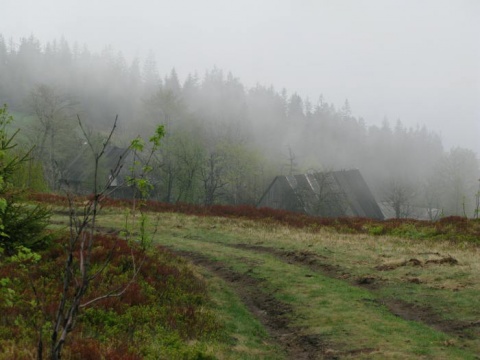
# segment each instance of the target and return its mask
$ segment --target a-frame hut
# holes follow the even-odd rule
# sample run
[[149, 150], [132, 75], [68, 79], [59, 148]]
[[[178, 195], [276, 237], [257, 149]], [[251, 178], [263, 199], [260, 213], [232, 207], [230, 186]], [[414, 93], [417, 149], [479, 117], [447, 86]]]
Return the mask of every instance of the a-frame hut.
[[[110, 197], [127, 198], [133, 196], [133, 192], [132, 188], [126, 185], [126, 177], [131, 175], [127, 165], [133, 162], [131, 150], [125, 148], [121, 148], [113, 145], [109, 145], [104, 149], [104, 153], [98, 165], [97, 174], [98, 185], [101, 189], [110, 179], [110, 186], [107, 192]], [[72, 191], [78, 194], [87, 194], [92, 192], [93, 188], [95, 169], [95, 162], [94, 155], [88, 146], [84, 145], [78, 152], [76, 157], [70, 163], [60, 180], [60, 184], [67, 187]]]
[[358, 169], [307, 174], [284, 176], [277, 176], [268, 188], [258, 203], [257, 207], [267, 207], [305, 213], [313, 216], [330, 217], [363, 217], [377, 219], [383, 219], [383, 215], [373, 195]]

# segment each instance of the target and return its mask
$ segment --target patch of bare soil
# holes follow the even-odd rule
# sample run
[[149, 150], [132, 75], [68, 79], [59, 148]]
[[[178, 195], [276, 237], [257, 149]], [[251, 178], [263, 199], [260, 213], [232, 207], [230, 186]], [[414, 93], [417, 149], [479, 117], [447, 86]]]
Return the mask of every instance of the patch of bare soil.
[[298, 328], [294, 328], [290, 326], [290, 317], [293, 312], [292, 307], [276, 299], [272, 294], [266, 293], [263, 289], [262, 281], [254, 278], [247, 273], [241, 274], [230, 269], [220, 262], [213, 261], [202, 255], [191, 252], [175, 252], [179, 255], [188, 259], [196, 265], [203, 267], [215, 274], [231, 285], [248, 309], [265, 327], [269, 333], [284, 349], [290, 359], [333, 359], [338, 358], [337, 353], [328, 348], [325, 343], [319, 336], [302, 334], [302, 329]]
[[430, 259], [425, 261], [425, 264], [441, 264], [456, 265], [458, 264], [458, 260], [457, 260], [450, 255], [446, 256], [445, 256], [438, 259]]
[[120, 232], [117, 228], [110, 227], [106, 227], [100, 226], [97, 225], [95, 229], [99, 232], [108, 235], [113, 235], [117, 236], [121, 233]]
[[396, 262], [392, 262], [379, 265], [375, 267], [376, 270], [381, 271], [386, 271], [393, 270], [400, 267], [407, 266], [423, 266], [423, 262], [422, 261], [415, 258], [410, 258], [412, 259]]
[[305, 250], [299, 251], [286, 251], [279, 249], [256, 245], [240, 244], [233, 245], [233, 247], [271, 254], [285, 261], [290, 264], [305, 266], [315, 272], [320, 272], [329, 277], [344, 280], [348, 280], [353, 284], [373, 290], [379, 287], [382, 279], [376, 276], [368, 276], [356, 278], [353, 278], [351, 274], [343, 268], [341, 266], [329, 264], [325, 262], [326, 257]]
[[299, 264], [307, 267], [314, 271], [320, 271], [324, 274], [330, 277], [342, 279], [347, 279], [351, 275], [339, 266], [326, 263], [325, 262], [326, 257], [324, 257], [309, 251], [286, 251], [279, 249], [256, 245], [241, 244], [231, 245], [237, 248], [250, 250], [254, 250], [258, 252], [267, 253], [282, 259], [290, 264]]
[[400, 267], [407, 266], [425, 266], [430, 264], [435, 265], [457, 265], [458, 261], [450, 255], [445, 256], [435, 253], [436, 257], [434, 258], [430, 258], [426, 260], [420, 260], [416, 258], [412, 258], [408, 260], [387, 263], [376, 266], [375, 269], [381, 271], [386, 271], [393, 270]]
[[436, 313], [430, 308], [410, 303], [397, 299], [388, 299], [388, 300], [379, 301], [386, 306], [393, 314], [407, 320], [420, 322], [426, 324], [439, 331], [456, 336], [470, 338], [475, 338], [474, 334], [469, 332], [468, 330], [475, 330], [475, 328], [480, 329], [480, 321], [470, 322], [446, 320]]

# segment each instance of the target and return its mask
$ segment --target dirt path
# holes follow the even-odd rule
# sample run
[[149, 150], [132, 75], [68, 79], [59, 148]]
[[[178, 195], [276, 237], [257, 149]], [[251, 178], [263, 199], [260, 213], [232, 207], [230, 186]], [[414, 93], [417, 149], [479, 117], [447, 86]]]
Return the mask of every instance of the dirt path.
[[[348, 281], [353, 285], [368, 289], [373, 292], [381, 287], [381, 280], [374, 274], [370, 276], [355, 278], [341, 267], [325, 263], [326, 258], [308, 251], [286, 251], [263, 246], [244, 244], [237, 244], [232, 246], [241, 249], [257, 251], [270, 254], [290, 264], [305, 266], [316, 272], [320, 272], [324, 275], [334, 278]], [[397, 299], [378, 299], [377, 304], [386, 306], [391, 313], [406, 320], [420, 322], [437, 330], [448, 334], [467, 338], [472, 336], [467, 330], [476, 327], [480, 327], [480, 321], [474, 322], [448, 321], [444, 319], [430, 308], [410, 303]], [[450, 263], [453, 261], [436, 261], [437, 264]], [[444, 259], [451, 259], [447, 257]]]
[[334, 356], [329, 356], [329, 349], [319, 336], [309, 336], [301, 334], [302, 329], [296, 329], [290, 326], [290, 317], [293, 312], [290, 306], [278, 300], [271, 294], [269, 294], [262, 290], [263, 286], [262, 281], [252, 277], [247, 274], [243, 274], [233, 271], [220, 262], [210, 260], [208, 257], [192, 252], [183, 252], [175, 251], [176, 254], [186, 258], [193, 263], [206, 269], [215, 275], [221, 278], [231, 286], [249, 310], [263, 325], [271, 336], [285, 351], [289, 359], [336, 359], [338, 355]]

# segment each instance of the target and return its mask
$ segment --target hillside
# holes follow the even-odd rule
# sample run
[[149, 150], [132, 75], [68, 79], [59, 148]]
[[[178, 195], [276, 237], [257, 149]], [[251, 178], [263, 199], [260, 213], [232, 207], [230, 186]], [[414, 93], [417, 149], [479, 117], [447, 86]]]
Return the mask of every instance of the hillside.
[[246, 221], [205, 218], [187, 218], [173, 214], [169, 219], [170, 229], [159, 241], [192, 261], [209, 276], [220, 277], [233, 289], [248, 308], [263, 324], [276, 343], [280, 344], [289, 359], [314, 358], [420, 358], [424, 356], [432, 358], [472, 358], [478, 352], [479, 314], [475, 306], [478, 290], [478, 253], [458, 249], [445, 242], [427, 244], [409, 239], [340, 234], [327, 228], [319, 231], [298, 230], [288, 227], [254, 223]]
[[[144, 213], [148, 215], [152, 233], [156, 229], [154, 243], [171, 253], [161, 260], [187, 269], [201, 283], [205, 296], [199, 313], [212, 319], [196, 324], [189, 335], [180, 333], [174, 342], [169, 341], [167, 333], [145, 328], [142, 337], [121, 337], [132, 358], [158, 358], [162, 354], [171, 354], [165, 358], [204, 359], [293, 359], [342, 358], [375, 359], [397, 358], [474, 359], [480, 351], [480, 309], [478, 299], [480, 274], [478, 245], [480, 221], [457, 218], [447, 218], [439, 222], [421, 222], [409, 221], [373, 222], [365, 219], [321, 220], [284, 212], [228, 207], [209, 208], [151, 203]], [[125, 211], [120, 203], [111, 201], [104, 204], [98, 227], [102, 233], [114, 234], [124, 228]], [[52, 220], [53, 228], [60, 229], [66, 226], [68, 219], [61, 207], [62, 198], [48, 195], [42, 198], [55, 203], [56, 214]], [[82, 343], [98, 341], [95, 349], [104, 351], [109, 332], [91, 333], [84, 331]], [[152, 268], [149, 273], [158, 277], [160, 292], [165, 283], [165, 277]], [[187, 307], [194, 305], [195, 297], [184, 297]], [[204, 336], [194, 332], [198, 325], [205, 328]], [[158, 303], [160, 315], [167, 304]], [[135, 348], [142, 349], [143, 353], [134, 352]], [[123, 336], [120, 327], [116, 336]]]
[[[21, 128], [22, 148], [35, 146], [34, 161], [41, 165], [49, 190], [56, 191], [69, 181], [79, 181], [70, 171], [80, 155], [88, 162], [88, 151], [78, 123], [78, 118], [86, 126], [93, 142], [101, 142], [107, 135], [118, 114], [117, 130], [111, 144], [123, 148], [138, 134], [147, 140], [158, 125], [165, 125], [166, 134], [152, 164], [153, 170], [150, 175], [155, 186], [150, 196], [156, 200], [173, 203], [180, 201], [197, 204], [256, 204], [276, 176], [336, 170], [359, 169], [377, 199], [399, 209], [398, 217], [413, 217], [413, 208], [420, 208], [432, 214], [475, 216], [476, 198], [480, 173], [477, 153], [461, 147], [445, 150], [439, 135], [422, 126], [408, 127], [399, 120], [385, 118], [381, 125], [374, 125], [351, 108], [348, 99], [340, 104], [332, 104], [319, 93], [316, 99], [303, 98], [294, 91], [262, 85], [248, 87], [229, 71], [214, 67], [203, 74], [192, 73], [181, 76], [173, 69], [159, 69], [153, 54], [144, 60], [134, 59], [129, 62], [109, 46], [99, 53], [70, 44], [64, 39], [41, 43], [34, 35], [9, 43], [0, 35], [0, 105], [5, 103], [16, 116], [15, 127]], [[92, 191], [88, 184], [80, 184], [83, 191]]]

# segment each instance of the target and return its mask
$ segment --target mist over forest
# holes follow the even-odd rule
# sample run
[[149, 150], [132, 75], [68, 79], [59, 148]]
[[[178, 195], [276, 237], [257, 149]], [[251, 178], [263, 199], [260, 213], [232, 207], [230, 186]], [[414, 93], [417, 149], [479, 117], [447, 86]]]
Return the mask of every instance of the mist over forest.
[[346, 98], [343, 104], [333, 105], [319, 93], [317, 99], [302, 98], [292, 89], [278, 89], [260, 84], [248, 88], [227, 69], [212, 68], [203, 73], [177, 74], [175, 69], [159, 69], [153, 53], [143, 59], [126, 60], [118, 50], [108, 47], [99, 53], [91, 52], [86, 45], [71, 44], [63, 38], [42, 43], [33, 36], [9, 41], [0, 36], [0, 104], [6, 104], [15, 117], [14, 126], [20, 127], [21, 152], [35, 145], [33, 162], [43, 170], [46, 189], [56, 191], [82, 153], [85, 142], [78, 125], [77, 114], [94, 138], [100, 139], [108, 134], [117, 114], [119, 124], [113, 141], [118, 148], [126, 147], [129, 140], [139, 135], [148, 138], [159, 124], [165, 125], [166, 135], [157, 154], [152, 175], [155, 185], [152, 197], [161, 201], [206, 204], [256, 204], [275, 176], [358, 168], [378, 201], [399, 206], [396, 217], [411, 217], [413, 208], [424, 208], [432, 218], [442, 215], [462, 215], [473, 216], [478, 203], [480, 169], [477, 154], [466, 148], [445, 149], [439, 136], [425, 127], [407, 127], [398, 119], [384, 119], [382, 126], [369, 125], [368, 120], [355, 115]]

